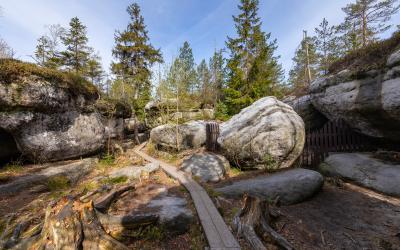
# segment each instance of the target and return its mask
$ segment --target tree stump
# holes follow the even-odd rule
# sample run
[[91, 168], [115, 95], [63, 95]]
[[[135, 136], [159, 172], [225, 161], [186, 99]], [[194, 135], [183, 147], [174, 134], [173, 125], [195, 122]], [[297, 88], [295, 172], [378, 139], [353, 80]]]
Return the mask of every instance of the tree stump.
[[[49, 206], [46, 210], [44, 222], [41, 230], [37, 233], [21, 240], [17, 237], [12, 239], [16, 243], [9, 247], [11, 249], [17, 249], [42, 250], [49, 249], [78, 250], [82, 249], [89, 250], [125, 250], [129, 248], [111, 236], [121, 235], [121, 232], [128, 232], [137, 228], [155, 223], [157, 223], [159, 219], [158, 215], [152, 214], [146, 214], [119, 216], [113, 216], [102, 213], [96, 209], [93, 201], [83, 202], [78, 198], [63, 198], [58, 202]], [[125, 186], [114, 190], [100, 198], [101, 208], [107, 211], [113, 200], [122, 193], [132, 188], [132, 186]]]
[[237, 232], [237, 236], [242, 237], [250, 244], [253, 249], [258, 250], [265, 250], [267, 249], [258, 235], [266, 235], [276, 244], [284, 249], [288, 250], [292, 250], [293, 248], [289, 242], [283, 237], [279, 234], [269, 225], [270, 219], [269, 206], [267, 201], [262, 201], [258, 198], [244, 195], [243, 204], [242, 208], [235, 216], [232, 222], [232, 228]]

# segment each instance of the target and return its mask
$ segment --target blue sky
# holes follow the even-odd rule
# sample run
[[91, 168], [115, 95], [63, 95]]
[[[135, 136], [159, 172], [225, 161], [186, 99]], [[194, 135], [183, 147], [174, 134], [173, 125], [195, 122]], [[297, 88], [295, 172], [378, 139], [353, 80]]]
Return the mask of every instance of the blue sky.
[[[71, 17], [78, 16], [88, 28], [89, 44], [100, 53], [104, 67], [108, 69], [112, 57], [111, 52], [114, 42], [114, 33], [116, 29], [125, 29], [128, 19], [126, 8], [131, 0], [0, 0], [0, 6], [2, 6], [2, 16], [0, 20], [0, 35], [17, 53], [17, 58], [29, 61], [34, 52], [37, 38], [46, 32], [46, 25], [57, 24], [67, 26]], [[235, 36], [235, 31], [231, 15], [238, 14], [237, 5], [239, 0], [139, 0], [142, 11], [152, 44], [157, 48], [161, 48], [164, 57], [167, 62], [177, 55], [178, 49], [186, 39], [191, 45], [197, 62], [204, 58], [210, 58], [215, 48], [224, 48], [226, 36]], [[280, 60], [286, 72], [291, 68], [292, 64], [291, 58], [302, 37], [302, 30], [307, 30], [311, 33], [325, 16], [331, 24], [337, 24], [344, 18], [341, 8], [347, 4], [350, 0], [260, 0], [260, 6], [259, 15], [262, 19], [264, 31], [271, 32], [273, 37], [278, 40], [278, 47], [277, 55], [281, 56]], [[400, 24], [400, 15], [398, 14], [391, 19], [393, 24]], [[388, 36], [389, 32], [382, 36]]]

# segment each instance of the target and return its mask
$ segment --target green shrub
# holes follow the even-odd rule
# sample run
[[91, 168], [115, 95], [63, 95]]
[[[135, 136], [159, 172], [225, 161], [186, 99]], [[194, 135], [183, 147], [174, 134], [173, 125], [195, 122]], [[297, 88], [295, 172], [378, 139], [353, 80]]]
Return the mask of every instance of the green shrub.
[[228, 113], [228, 108], [225, 103], [224, 103], [220, 101], [216, 104], [215, 111], [215, 116], [217, 120], [226, 121], [230, 118], [229, 114]]
[[103, 184], [111, 184], [111, 185], [123, 183], [127, 182], [128, 178], [127, 176], [121, 176], [119, 177], [107, 178], [103, 180], [102, 181]]
[[56, 176], [51, 178], [50, 178], [47, 183], [47, 187], [48, 187], [50, 191], [54, 192], [55, 191], [64, 190], [70, 187], [70, 181], [67, 177], [63, 176]]
[[263, 161], [264, 166], [266, 171], [268, 172], [272, 172], [276, 171], [279, 167], [279, 165], [277, 161], [276, 161], [274, 157], [268, 154], [264, 156]]
[[369, 71], [370, 70], [381, 69], [385, 67], [388, 56], [398, 49], [400, 46], [400, 32], [395, 32], [391, 38], [381, 41], [377, 41], [370, 44], [363, 48], [349, 52], [347, 55], [331, 64], [329, 68], [329, 73], [334, 74], [346, 69], [350, 70], [356, 74]]

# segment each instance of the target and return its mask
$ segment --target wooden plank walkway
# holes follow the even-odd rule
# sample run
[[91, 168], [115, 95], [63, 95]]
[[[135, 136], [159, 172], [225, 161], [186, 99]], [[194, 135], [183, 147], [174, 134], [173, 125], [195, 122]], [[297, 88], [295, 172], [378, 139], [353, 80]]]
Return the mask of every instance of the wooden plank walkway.
[[240, 246], [236, 239], [231, 232], [208, 195], [202, 187], [190, 177], [178, 170], [175, 167], [164, 162], [151, 157], [140, 150], [145, 146], [145, 142], [133, 151], [147, 161], [159, 164], [164, 171], [173, 178], [178, 180], [189, 192], [195, 205], [201, 223], [211, 250], [240, 249]]

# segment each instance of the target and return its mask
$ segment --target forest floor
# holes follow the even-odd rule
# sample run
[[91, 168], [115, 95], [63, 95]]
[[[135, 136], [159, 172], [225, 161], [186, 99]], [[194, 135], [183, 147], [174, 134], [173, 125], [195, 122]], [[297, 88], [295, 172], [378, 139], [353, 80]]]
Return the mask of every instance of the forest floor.
[[[311, 199], [298, 204], [288, 206], [272, 207], [280, 215], [274, 222], [275, 230], [283, 236], [297, 249], [303, 250], [320, 249], [380, 249], [384, 250], [395, 249], [400, 249], [400, 202], [392, 203], [372, 197], [362, 190], [355, 191], [344, 186], [339, 186], [333, 183], [325, 182], [323, 189]], [[219, 199], [220, 209], [227, 224], [230, 224], [233, 217], [241, 207], [242, 203], [241, 200], [227, 199]], [[246, 242], [240, 239], [240, 243], [243, 249], [250, 249]], [[265, 242], [270, 249], [279, 249], [267, 242]]]
[[[0, 237], [3, 236], [7, 239], [17, 225], [23, 223], [26, 228], [25, 232], [35, 228], [43, 222], [47, 206], [60, 200], [64, 197], [80, 197], [99, 188], [99, 185], [107, 184], [116, 188], [131, 182], [127, 179], [121, 178], [113, 179], [108, 177], [108, 173], [116, 169], [130, 165], [136, 165], [140, 166], [146, 163], [128, 150], [125, 154], [118, 156], [114, 161], [102, 160], [96, 165], [91, 173], [72, 186], [62, 178], [50, 181], [37, 190], [27, 190], [15, 195], [0, 196]], [[176, 181], [167, 176], [161, 169], [147, 176], [143, 176], [135, 184], [135, 189], [125, 192], [112, 204], [109, 210], [109, 214], [116, 215], [123, 215], [138, 207], [133, 200], [143, 204], [158, 196], [152, 190], [158, 187], [166, 188], [168, 194], [185, 199], [194, 216], [194, 220], [191, 224], [188, 232], [179, 235], [171, 234], [162, 228], [155, 225], [140, 228], [128, 239], [120, 240], [131, 249], [153, 249], [158, 250], [177, 249], [203, 249], [207, 245], [195, 209], [188, 192]], [[39, 171], [56, 165], [60, 165], [76, 161], [68, 161], [56, 163], [20, 166], [16, 164], [0, 170], [0, 185], [5, 184], [24, 176], [34, 174]], [[93, 200], [100, 194], [95, 194]]]

